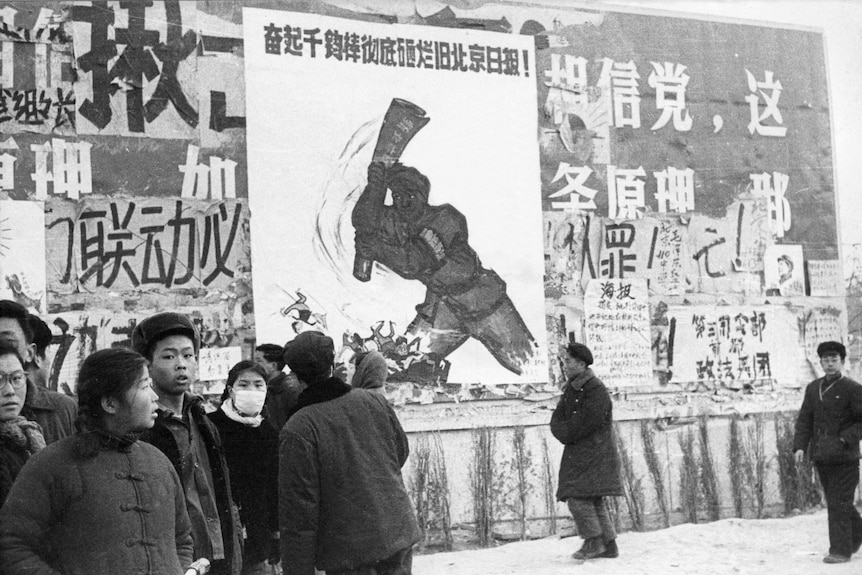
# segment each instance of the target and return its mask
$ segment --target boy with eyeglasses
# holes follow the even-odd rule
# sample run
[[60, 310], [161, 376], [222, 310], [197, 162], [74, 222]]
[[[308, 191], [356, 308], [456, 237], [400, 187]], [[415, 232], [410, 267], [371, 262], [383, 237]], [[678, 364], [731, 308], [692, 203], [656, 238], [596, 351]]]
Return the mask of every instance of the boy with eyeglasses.
[[[41, 426], [45, 440], [49, 444], [75, 433], [75, 420], [77, 416], [77, 401], [70, 396], [49, 390], [35, 384], [28, 378], [26, 385], [27, 389], [25, 403], [20, 414], [27, 419], [36, 422]], [[16, 348], [27, 366], [32, 362], [36, 352], [30, 321], [30, 315], [25, 307], [11, 300], [0, 300], [0, 340]]]

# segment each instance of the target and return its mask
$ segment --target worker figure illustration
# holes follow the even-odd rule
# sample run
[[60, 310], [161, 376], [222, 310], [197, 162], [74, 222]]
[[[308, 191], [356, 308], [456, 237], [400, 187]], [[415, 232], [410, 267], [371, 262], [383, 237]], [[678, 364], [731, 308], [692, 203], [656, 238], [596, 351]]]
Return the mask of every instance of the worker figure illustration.
[[[429, 205], [430, 181], [417, 169], [395, 162], [388, 166], [384, 162], [372, 161], [368, 169], [368, 183], [353, 209], [352, 220], [356, 233], [357, 268], [353, 274], [365, 281], [369, 281], [371, 262], [377, 261], [405, 279], [421, 281], [427, 288], [425, 300], [416, 306], [417, 314], [407, 329], [408, 336], [423, 337], [428, 343], [423, 349], [431, 361], [442, 360], [471, 337], [480, 341], [503, 367], [520, 376], [524, 363], [533, 355], [536, 345], [533, 337], [506, 292], [506, 283], [492, 270], [484, 268], [476, 253], [469, 244], [466, 217], [452, 205]], [[385, 205], [387, 190], [392, 192], [392, 205]]]

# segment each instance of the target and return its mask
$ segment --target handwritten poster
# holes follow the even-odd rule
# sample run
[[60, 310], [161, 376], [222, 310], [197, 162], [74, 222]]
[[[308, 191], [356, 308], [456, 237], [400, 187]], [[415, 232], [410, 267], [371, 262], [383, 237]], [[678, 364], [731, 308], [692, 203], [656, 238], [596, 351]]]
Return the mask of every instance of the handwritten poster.
[[795, 385], [801, 379], [807, 378], [810, 372], [806, 359], [799, 351], [801, 339], [797, 309], [781, 306], [752, 304], [748, 305], [718, 306], [713, 305], [673, 306], [668, 310], [669, 324], [674, 335], [669, 342], [672, 374], [671, 383], [697, 384], [696, 389], [714, 389], [718, 388], [739, 389], [747, 386], [780, 385]]
[[630, 387], [652, 385], [650, 317], [646, 281], [642, 279], [593, 280], [589, 283], [585, 294], [586, 340], [593, 354], [595, 362], [592, 368], [595, 373], [608, 387]]
[[806, 262], [807, 264], [808, 274], [811, 296], [844, 296], [844, 280], [842, 276], [842, 268], [840, 260], [810, 260]]
[[201, 348], [199, 356], [199, 381], [211, 381], [215, 380], [226, 379], [230, 368], [237, 363], [242, 360], [242, 348], [238, 346], [233, 347], [215, 348]]
[[806, 310], [799, 313], [798, 322], [806, 357], [814, 373], [808, 379], [816, 377], [822, 377], [824, 373], [817, 352], [819, 344], [826, 341], [833, 341], [846, 342], [843, 326], [846, 320], [838, 309], [829, 307]]

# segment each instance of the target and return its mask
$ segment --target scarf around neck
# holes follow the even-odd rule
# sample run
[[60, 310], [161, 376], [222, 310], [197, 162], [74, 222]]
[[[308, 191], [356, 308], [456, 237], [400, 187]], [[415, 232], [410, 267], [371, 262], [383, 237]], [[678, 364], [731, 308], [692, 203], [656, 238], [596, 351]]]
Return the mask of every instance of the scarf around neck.
[[34, 454], [44, 448], [46, 444], [41, 428], [38, 423], [29, 420], [19, 415], [14, 419], [0, 423], [0, 440], [4, 440], [18, 447], [23, 449], [30, 455]]
[[234, 407], [230, 398], [228, 397], [222, 403], [220, 409], [227, 417], [236, 422], [252, 427], [259, 427], [263, 420], [263, 415], [262, 413], [255, 416], [245, 416], [240, 414]]

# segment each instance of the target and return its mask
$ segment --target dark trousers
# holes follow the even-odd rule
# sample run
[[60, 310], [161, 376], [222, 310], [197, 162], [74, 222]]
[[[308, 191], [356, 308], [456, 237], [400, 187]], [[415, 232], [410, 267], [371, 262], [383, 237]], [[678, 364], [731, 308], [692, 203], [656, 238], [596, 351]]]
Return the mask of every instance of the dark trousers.
[[602, 536], [604, 543], [617, 539], [613, 521], [610, 516], [605, 498], [601, 497], [593, 497], [591, 498], [570, 498], [566, 500], [567, 504], [572, 515], [580, 536], [585, 540], [600, 536]]
[[854, 505], [855, 493], [859, 480], [859, 461], [834, 464], [817, 463], [816, 467], [824, 490], [827, 506], [830, 547], [828, 553], [850, 557], [854, 549], [862, 540], [862, 518]]
[[412, 546], [393, 554], [391, 557], [372, 564], [358, 567], [352, 569], [336, 570], [327, 570], [326, 575], [411, 575], [412, 571]]

